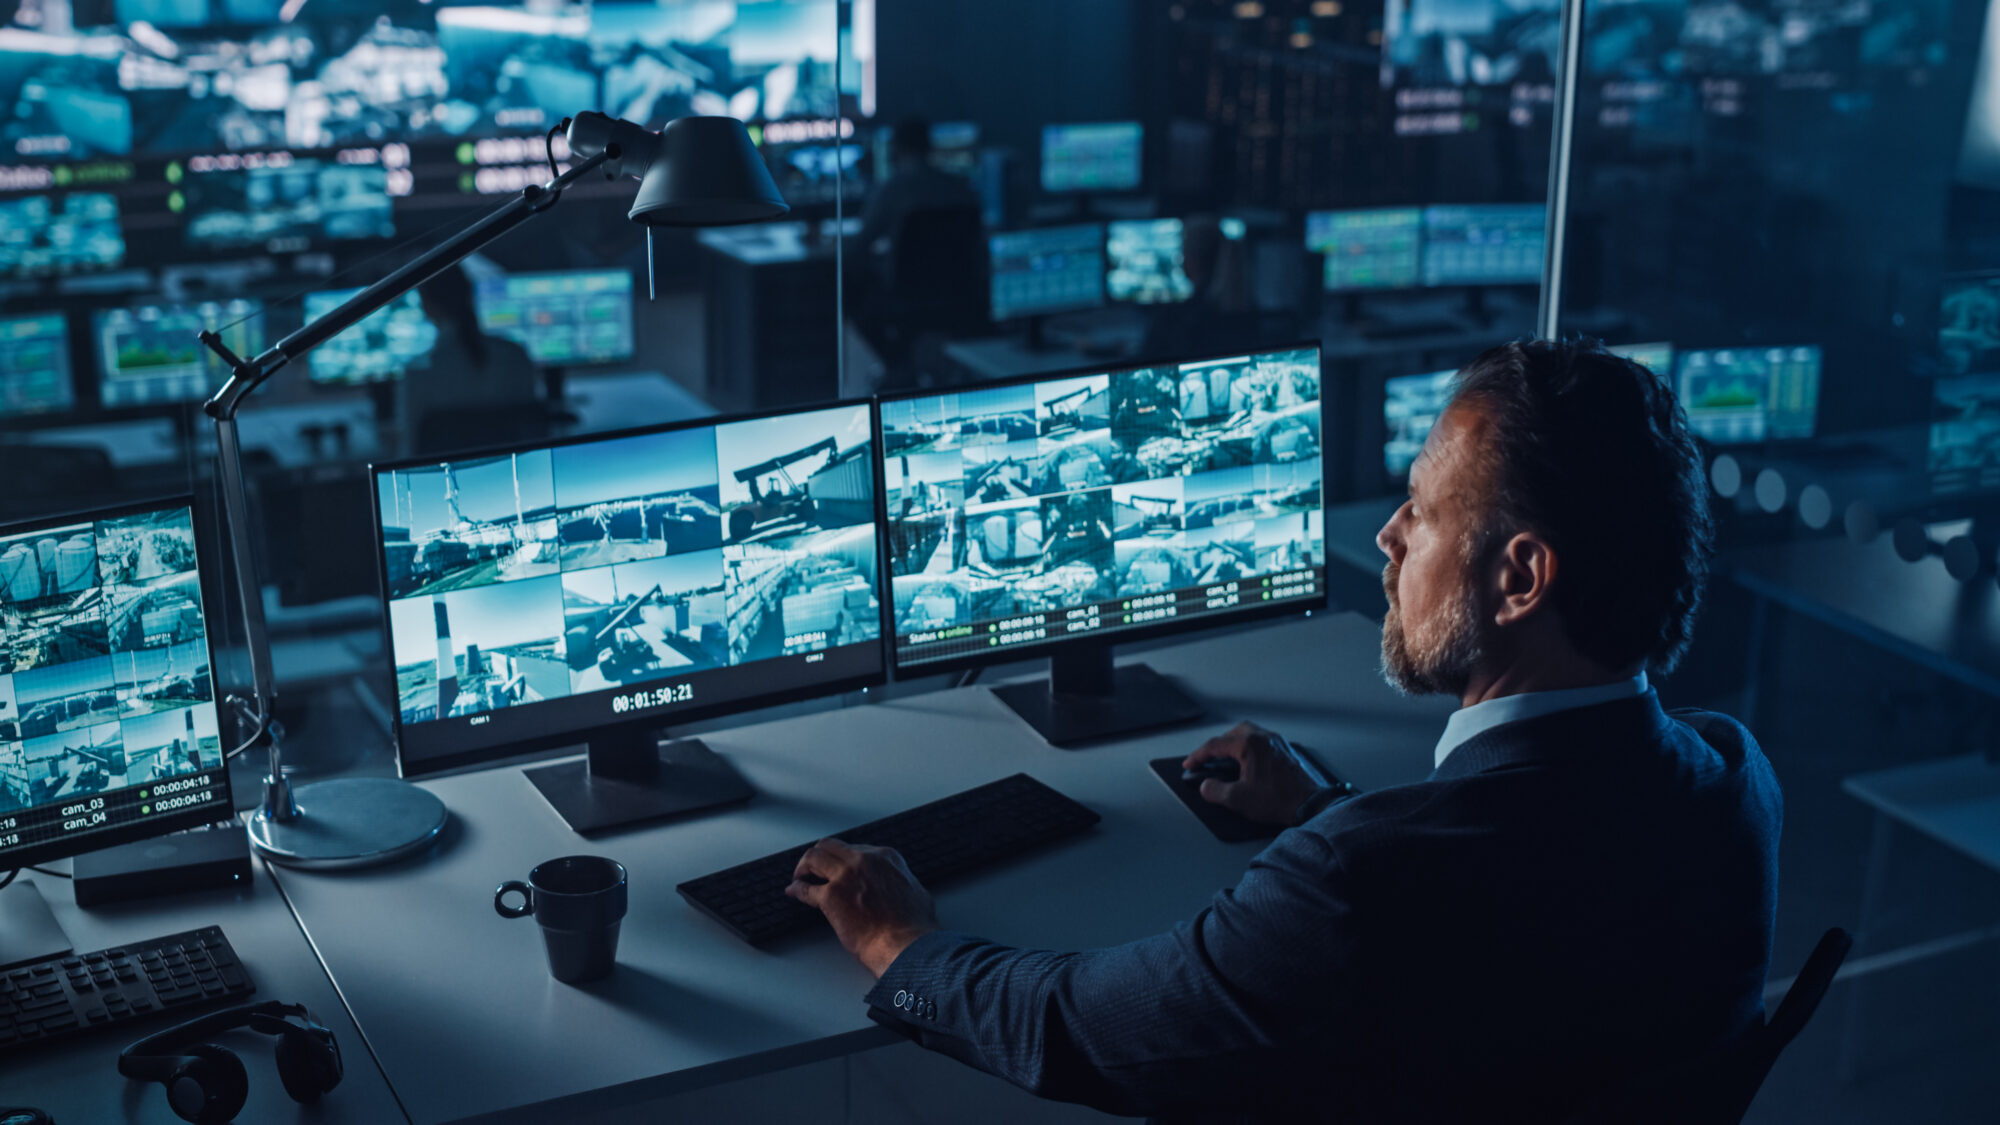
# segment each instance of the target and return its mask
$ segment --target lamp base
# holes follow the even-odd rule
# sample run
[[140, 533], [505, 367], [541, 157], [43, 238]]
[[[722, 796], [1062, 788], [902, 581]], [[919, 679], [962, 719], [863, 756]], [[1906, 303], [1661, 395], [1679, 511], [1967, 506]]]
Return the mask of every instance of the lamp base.
[[294, 793], [300, 816], [290, 820], [275, 820], [260, 812], [249, 820], [250, 842], [259, 854], [273, 863], [307, 869], [346, 869], [386, 863], [423, 850], [438, 838], [448, 817], [444, 805], [434, 794], [407, 782], [389, 778], [343, 778], [299, 786]]

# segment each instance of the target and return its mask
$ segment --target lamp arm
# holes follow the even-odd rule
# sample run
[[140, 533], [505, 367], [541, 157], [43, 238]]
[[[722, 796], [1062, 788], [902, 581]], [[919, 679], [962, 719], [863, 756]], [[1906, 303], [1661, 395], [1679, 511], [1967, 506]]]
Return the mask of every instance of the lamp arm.
[[[198, 339], [224, 360], [233, 374], [203, 408], [215, 424], [220, 479], [236, 587], [244, 617], [245, 640], [250, 659], [252, 697], [244, 718], [253, 728], [237, 752], [246, 749], [269, 730], [276, 685], [249, 523], [247, 495], [235, 416], [245, 398], [279, 369], [530, 219], [552, 208], [565, 188], [620, 156], [615, 144], [581, 161], [545, 185], [531, 185], [496, 210], [396, 270], [316, 320], [290, 334], [262, 353], [249, 358], [235, 356], [212, 329], [201, 332]], [[265, 813], [283, 821], [295, 817], [274, 744], [269, 786], [283, 795], [266, 800]]]
[[276, 371], [474, 253], [527, 220], [554, 207], [564, 189], [605, 164], [619, 159], [614, 145], [583, 160], [545, 185], [530, 185], [499, 208], [369, 286], [318, 319], [289, 334], [261, 354], [248, 359], [233, 355], [212, 330], [200, 333], [200, 340], [225, 361], [233, 374], [204, 406], [204, 412], [218, 420], [233, 416], [244, 398]]

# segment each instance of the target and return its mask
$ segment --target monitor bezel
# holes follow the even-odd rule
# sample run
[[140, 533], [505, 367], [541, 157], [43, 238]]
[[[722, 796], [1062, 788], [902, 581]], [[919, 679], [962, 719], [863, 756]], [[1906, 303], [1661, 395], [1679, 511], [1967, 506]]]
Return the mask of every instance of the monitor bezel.
[[[877, 636], [877, 669], [871, 673], [755, 695], [721, 703], [627, 713], [612, 721], [551, 734], [489, 742], [478, 749], [413, 759], [406, 753], [400, 699], [391, 691], [389, 725], [400, 777], [421, 777], [483, 764], [495, 764], [557, 748], [584, 748], [595, 734], [627, 726], [667, 727], [882, 686], [889, 681], [889, 666], [884, 637]], [[404, 458], [368, 464], [367, 483], [374, 523], [377, 600], [382, 610], [380, 626], [384, 652], [393, 671], [394, 660], [387, 583], [386, 546], [381, 534], [379, 474], [455, 460], [525, 452], [740, 423], [793, 414], [864, 406], [870, 414], [870, 441], [879, 440], [879, 409], [874, 398], [846, 398], [751, 412], [709, 415], [659, 424], [572, 435], [539, 442], [475, 447], [440, 455]], [[880, 523], [886, 511], [878, 492], [875, 505], [878, 601], [882, 595], [883, 545], [887, 542]], [[881, 475], [877, 468], [874, 481], [879, 490]]]
[[[985, 233], [986, 275], [988, 293], [986, 311], [989, 321], [997, 326], [1028, 323], [1038, 319], [1087, 312], [1114, 307], [1108, 293], [1108, 223], [1102, 220], [1088, 220], [1074, 223], [1055, 223], [1014, 227], [1002, 230], [990, 230]], [[1099, 259], [1097, 275], [1097, 301], [1092, 304], [1080, 304], [1034, 311], [1010, 311], [1010, 315], [1002, 316], [994, 304], [995, 256], [993, 252], [993, 241], [1010, 236], [1087, 227], [1095, 229]]]
[[[889, 574], [889, 522], [882, 404], [936, 396], [953, 390], [921, 389], [875, 396], [875, 491], [879, 507], [878, 558], [882, 560], [882, 631], [885, 655], [894, 679], [899, 682], [1043, 658], [1093, 645], [1115, 647], [1177, 635], [1271, 619], [1299, 616], [1329, 607], [1327, 574], [1330, 568], [1323, 545], [1317, 596], [1186, 619], [1175, 619], [992, 650], [986, 653], [905, 664], [901, 655], [894, 615], [893, 575]], [[1098, 374], [1107, 374], [1281, 352], [1311, 350], [1319, 360], [1321, 421], [1320, 444], [1322, 539], [1331, 469], [1328, 434], [1333, 430], [1333, 404], [1328, 393], [1326, 366], [1322, 342], [1314, 338], [1287, 344], [1203, 354], [1153, 362], [1086, 366], [980, 382], [960, 389], [978, 391]]]
[[0, 869], [29, 866], [232, 819], [236, 813], [228, 766], [233, 748], [227, 730], [215, 636], [223, 610], [216, 555], [205, 547], [217, 530], [192, 493], [180, 493], [0, 525], [0, 535], [10, 538], [52, 528], [180, 508], [188, 510], [195, 540], [197, 583], [202, 595], [204, 638], [210, 661], [211, 706], [216, 710], [219, 747], [223, 756], [221, 768], [221, 800], [192, 806], [185, 811], [112, 828], [83, 837], [90, 845], [82, 848], [65, 847], [73, 841], [52, 841], [0, 854]]

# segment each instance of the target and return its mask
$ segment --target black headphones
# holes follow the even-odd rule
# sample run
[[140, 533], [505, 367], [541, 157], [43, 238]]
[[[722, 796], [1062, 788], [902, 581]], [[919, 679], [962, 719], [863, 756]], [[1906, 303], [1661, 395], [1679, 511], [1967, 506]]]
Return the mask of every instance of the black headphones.
[[246, 1102], [249, 1081], [243, 1063], [231, 1050], [213, 1043], [198, 1042], [223, 1031], [244, 1027], [276, 1038], [275, 1061], [285, 1090], [295, 1102], [312, 1103], [339, 1083], [343, 1072], [339, 1047], [331, 1031], [319, 1024], [303, 1006], [268, 1002], [223, 1010], [187, 1022], [138, 1041], [121, 1052], [117, 1069], [127, 1078], [164, 1084], [171, 1107], [184, 1120], [202, 1125], [222, 1125], [232, 1120]]

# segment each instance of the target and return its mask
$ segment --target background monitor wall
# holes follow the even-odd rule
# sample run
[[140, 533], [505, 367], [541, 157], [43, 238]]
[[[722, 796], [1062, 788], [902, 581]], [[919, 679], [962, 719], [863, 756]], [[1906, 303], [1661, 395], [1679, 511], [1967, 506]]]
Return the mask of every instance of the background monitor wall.
[[216, 330], [233, 353], [245, 357], [260, 353], [265, 345], [262, 304], [248, 299], [187, 305], [145, 305], [97, 310], [92, 317], [99, 374], [99, 402], [106, 410], [204, 400], [226, 381], [230, 372], [218, 356], [196, 338], [202, 330]]
[[991, 316], [996, 322], [1025, 317], [1094, 308], [1106, 303], [1106, 257], [1104, 228], [1095, 223], [998, 233], [989, 238]]
[[[347, 384], [376, 382], [399, 379], [407, 369], [428, 367], [439, 329], [426, 317], [418, 294], [412, 290], [310, 352], [307, 359], [313, 382]], [[310, 325], [362, 291], [356, 288], [308, 294], [304, 301], [304, 321]]]
[[1143, 164], [1143, 126], [1137, 122], [1115, 122], [1107, 123], [1048, 125], [1042, 131], [1041, 160], [1041, 185], [1044, 192], [1056, 193], [1137, 191], [1141, 185]]
[[1713, 444], [1724, 445], [1811, 438], [1816, 425], [1822, 352], [1818, 346], [1748, 347], [1683, 351], [1677, 366], [1677, 391], [1693, 432]]
[[634, 353], [633, 304], [633, 275], [626, 269], [521, 273], [480, 279], [474, 287], [481, 330], [521, 343], [536, 364], [554, 366], [582, 365], [630, 360]]
[[1108, 224], [1105, 245], [1105, 285], [1107, 297], [1113, 302], [1139, 304], [1168, 304], [1186, 301], [1193, 296], [1194, 287], [1185, 270], [1183, 224], [1180, 218], [1115, 221]]
[[0, 419], [64, 413], [74, 409], [75, 401], [70, 362], [70, 343], [66, 317], [57, 311], [20, 316], [0, 317]]

